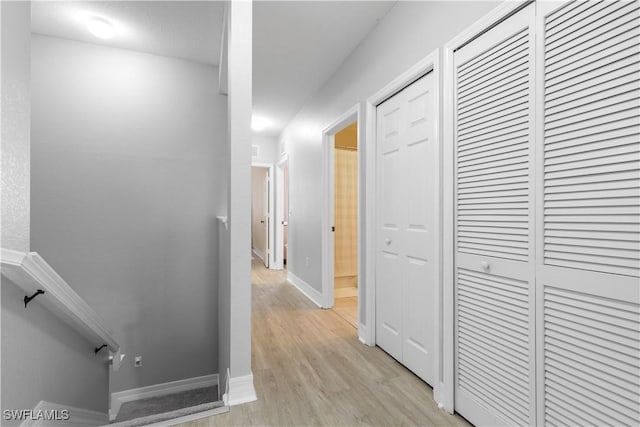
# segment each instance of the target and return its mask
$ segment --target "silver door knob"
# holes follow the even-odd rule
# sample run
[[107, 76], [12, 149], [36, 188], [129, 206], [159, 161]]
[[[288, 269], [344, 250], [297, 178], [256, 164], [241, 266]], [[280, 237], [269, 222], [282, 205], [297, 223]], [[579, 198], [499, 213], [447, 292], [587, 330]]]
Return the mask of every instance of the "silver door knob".
[[386, 237], [385, 242], [388, 246], [389, 245], [391, 244], [391, 239], [387, 238]]
[[482, 262], [481, 263], [482, 269], [486, 272], [488, 272], [490, 269], [490, 264], [488, 262], [484, 261]]

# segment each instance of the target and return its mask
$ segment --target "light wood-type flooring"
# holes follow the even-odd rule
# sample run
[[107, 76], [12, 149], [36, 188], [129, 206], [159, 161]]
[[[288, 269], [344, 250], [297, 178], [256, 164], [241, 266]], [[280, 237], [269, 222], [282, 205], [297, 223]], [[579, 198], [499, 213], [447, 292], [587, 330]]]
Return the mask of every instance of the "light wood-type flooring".
[[465, 420], [439, 410], [432, 398], [432, 389], [379, 348], [367, 346], [358, 341], [353, 326], [332, 310], [320, 310], [291, 285], [286, 282], [286, 273], [269, 270], [254, 260], [252, 277], [253, 283], [253, 371], [258, 400], [247, 404], [231, 407], [230, 412], [183, 424], [180, 427], [229, 426], [346, 426], [365, 425], [388, 426], [411, 425], [434, 426], [467, 426]]

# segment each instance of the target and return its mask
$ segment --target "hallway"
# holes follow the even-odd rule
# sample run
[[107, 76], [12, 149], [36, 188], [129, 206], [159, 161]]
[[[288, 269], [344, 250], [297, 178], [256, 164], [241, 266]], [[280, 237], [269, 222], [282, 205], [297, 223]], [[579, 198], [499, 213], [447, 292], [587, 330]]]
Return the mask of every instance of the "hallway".
[[258, 401], [234, 407], [228, 413], [180, 425], [186, 427], [241, 425], [301, 426], [306, 425], [345, 426], [356, 425], [400, 425], [459, 426], [468, 425], [461, 417], [449, 415], [437, 409], [429, 387], [381, 350], [362, 345], [353, 334], [353, 326], [333, 311], [318, 309], [293, 287], [286, 283], [286, 272], [269, 270], [254, 259], [252, 272], [253, 294], [253, 369]]

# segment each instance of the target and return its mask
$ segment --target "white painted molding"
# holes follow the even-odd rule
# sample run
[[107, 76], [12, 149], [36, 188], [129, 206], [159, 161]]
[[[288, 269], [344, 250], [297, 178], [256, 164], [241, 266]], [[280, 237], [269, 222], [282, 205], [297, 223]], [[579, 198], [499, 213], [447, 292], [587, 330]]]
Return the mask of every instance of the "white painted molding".
[[219, 374], [214, 374], [196, 377], [132, 389], [116, 392], [111, 394], [109, 415], [109, 420], [114, 421], [122, 405], [127, 402], [170, 394], [217, 385], [219, 386]]
[[257, 400], [257, 396], [255, 390], [253, 382], [253, 374], [243, 376], [230, 378], [228, 384], [228, 390], [223, 397], [224, 404], [227, 406], [234, 406], [250, 402]]
[[[51, 425], [60, 426], [88, 427], [97, 426], [102, 426], [109, 423], [108, 415], [106, 413], [65, 405], [45, 401], [41, 401], [32, 409], [32, 419], [25, 419], [20, 425], [20, 427], [46, 427]], [[58, 420], [49, 419], [47, 418], [55, 415], [59, 416]], [[68, 420], [59, 419], [64, 418], [65, 410], [68, 415]]]
[[360, 322], [359, 321], [358, 334], [358, 338], [360, 342], [366, 345], [370, 346], [374, 346], [375, 344], [367, 341], [368, 339], [368, 331], [366, 325]]
[[296, 288], [304, 295], [316, 305], [321, 308], [323, 308], [322, 298], [322, 294], [306, 282], [288, 270], [287, 277], [287, 281]]
[[30, 304], [41, 304], [79, 332], [97, 348], [106, 344], [111, 353], [117, 353], [120, 347], [106, 326], [104, 321], [45, 261], [40, 255], [35, 252], [26, 253], [2, 248], [0, 252], [2, 275], [9, 279], [24, 291], [27, 296], [33, 295], [40, 288], [46, 293], [35, 298]]

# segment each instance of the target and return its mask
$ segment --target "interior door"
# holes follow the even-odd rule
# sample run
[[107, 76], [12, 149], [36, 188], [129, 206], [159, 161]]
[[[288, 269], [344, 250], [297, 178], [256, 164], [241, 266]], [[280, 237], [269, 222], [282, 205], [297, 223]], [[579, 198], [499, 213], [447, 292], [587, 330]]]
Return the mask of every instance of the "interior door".
[[535, 425], [535, 324], [534, 299], [535, 274], [533, 221], [534, 91], [534, 40], [535, 5], [531, 4], [462, 47], [454, 53], [455, 75], [455, 216], [455, 407], [459, 412], [475, 425]]
[[264, 263], [266, 267], [269, 267], [269, 259], [270, 255], [269, 250], [269, 210], [270, 206], [269, 189], [270, 178], [267, 170], [264, 177], [263, 182], [261, 222], [261, 230], [264, 237], [262, 241], [263, 245], [261, 249], [265, 255], [264, 258]]
[[638, 2], [589, 2], [543, 2], [538, 5], [540, 60], [537, 74], [542, 77], [541, 94], [545, 102], [540, 104], [541, 127], [538, 155], [538, 250], [536, 276], [538, 299], [538, 331], [539, 421], [549, 425], [640, 425], [640, 15]]
[[435, 334], [432, 318], [434, 310], [434, 298], [437, 281], [437, 267], [433, 261], [437, 243], [434, 227], [436, 209], [438, 205], [437, 176], [439, 165], [436, 153], [434, 103], [434, 75], [430, 72], [377, 107], [377, 172], [376, 293], [376, 343], [428, 383], [434, 384], [435, 370], [433, 357]]

